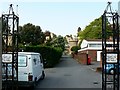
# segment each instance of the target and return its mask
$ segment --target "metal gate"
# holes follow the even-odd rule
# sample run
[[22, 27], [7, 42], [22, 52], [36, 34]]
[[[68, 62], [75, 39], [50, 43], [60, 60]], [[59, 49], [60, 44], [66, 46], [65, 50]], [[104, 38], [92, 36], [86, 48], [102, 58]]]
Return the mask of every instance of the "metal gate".
[[[118, 22], [119, 16], [117, 12], [112, 12], [111, 5], [111, 4], [109, 1], [106, 9], [107, 10], [105, 10], [103, 15], [102, 16], [102, 90], [119, 90], [119, 24]], [[111, 38], [110, 40], [108, 36], [111, 36]], [[107, 30], [110, 29], [110, 31]]]
[[19, 17], [16, 15], [15, 14], [13, 10], [12, 3], [9, 8], [9, 13], [7, 14], [3, 14], [2, 17], [2, 88], [6, 90], [10, 87], [12, 87], [12, 90], [14, 89], [16, 90], [16, 89], [18, 85], [17, 86], [18, 78], [18, 31]]

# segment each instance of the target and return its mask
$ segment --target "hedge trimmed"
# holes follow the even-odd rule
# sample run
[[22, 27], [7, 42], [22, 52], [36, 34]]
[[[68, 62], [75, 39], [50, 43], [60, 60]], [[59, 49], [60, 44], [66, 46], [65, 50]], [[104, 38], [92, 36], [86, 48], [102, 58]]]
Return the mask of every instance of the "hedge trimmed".
[[57, 47], [58, 48], [55, 48], [47, 46], [26, 46], [24, 51], [29, 52], [36, 52], [41, 53], [43, 60], [45, 69], [46, 68], [54, 67], [58, 62], [59, 62], [62, 55], [62, 51], [63, 53], [62, 49]]

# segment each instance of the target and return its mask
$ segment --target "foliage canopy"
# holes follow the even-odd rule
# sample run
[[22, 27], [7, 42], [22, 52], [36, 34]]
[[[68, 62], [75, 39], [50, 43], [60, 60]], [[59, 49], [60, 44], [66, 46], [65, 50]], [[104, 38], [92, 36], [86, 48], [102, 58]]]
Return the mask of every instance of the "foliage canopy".
[[44, 43], [45, 37], [43, 32], [42, 31], [42, 30], [40, 26], [36, 26], [30, 23], [27, 24], [26, 24], [22, 27], [21, 25], [19, 28], [19, 33], [20, 35], [19, 40], [20, 38], [20, 43], [28, 45], [32, 44], [30, 45], [37, 45], [43, 43]]
[[[78, 36], [81, 37], [79, 38], [83, 40], [84, 39], [101, 39], [102, 37], [102, 17], [100, 17], [98, 18], [93, 21], [87, 26], [85, 28], [83, 31], [78, 32]], [[112, 35], [108, 32], [111, 32], [110, 24], [107, 20], [107, 28], [106, 26], [107, 30], [108, 34], [107, 33], [107, 38], [108, 38]]]

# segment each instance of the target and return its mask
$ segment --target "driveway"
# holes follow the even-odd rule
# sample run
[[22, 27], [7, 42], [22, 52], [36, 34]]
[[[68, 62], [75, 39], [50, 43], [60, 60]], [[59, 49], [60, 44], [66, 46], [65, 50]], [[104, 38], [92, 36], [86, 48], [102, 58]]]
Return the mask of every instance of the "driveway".
[[63, 58], [62, 56], [60, 63], [53, 68], [49, 68], [45, 69], [46, 76], [44, 80], [40, 81], [36, 87], [35, 86], [35, 90], [41, 89], [44, 88], [100, 88], [103, 86], [101, 85], [102, 75], [100, 73], [96, 72], [86, 65], [83, 65], [79, 63], [75, 60], [69, 56], [64, 56]]

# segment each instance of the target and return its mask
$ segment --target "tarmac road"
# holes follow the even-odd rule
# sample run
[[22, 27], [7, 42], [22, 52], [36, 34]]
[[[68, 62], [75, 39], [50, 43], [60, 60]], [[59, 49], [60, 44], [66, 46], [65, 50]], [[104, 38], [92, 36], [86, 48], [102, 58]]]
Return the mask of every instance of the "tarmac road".
[[54, 88], [102, 88], [102, 82], [101, 84], [102, 79], [102, 75], [100, 73], [96, 72], [93, 70], [89, 68], [88, 67], [87, 65], [83, 65], [79, 63], [75, 60], [72, 58], [68, 56], [64, 57], [61, 58], [61, 62], [53, 68], [49, 68], [45, 69], [46, 76], [44, 80], [38, 82], [38, 84], [35, 88], [34, 90], [41, 90], [43, 88], [49, 88], [47, 89]]

